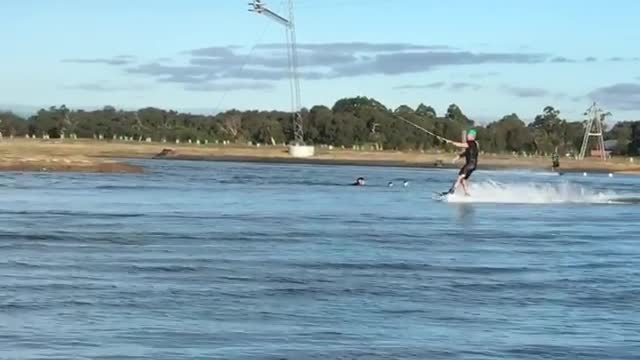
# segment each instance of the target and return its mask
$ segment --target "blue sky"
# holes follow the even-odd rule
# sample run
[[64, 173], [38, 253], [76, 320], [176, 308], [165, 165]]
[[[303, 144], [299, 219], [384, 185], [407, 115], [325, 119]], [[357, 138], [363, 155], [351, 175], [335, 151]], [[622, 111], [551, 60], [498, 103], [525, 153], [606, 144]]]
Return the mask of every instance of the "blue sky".
[[[512, 112], [529, 121], [547, 105], [555, 106], [570, 120], [579, 120], [594, 99], [613, 114], [612, 121], [640, 119], [640, 48], [635, 45], [640, 33], [637, 23], [640, 2], [629, 0], [597, 1], [397, 0], [297, 0], [296, 5], [297, 40], [300, 45], [302, 105], [308, 107], [317, 104], [332, 105], [338, 98], [362, 95], [375, 98], [391, 108], [404, 104], [415, 107], [422, 101], [442, 113], [450, 103], [457, 103], [467, 115], [480, 121], [493, 120]], [[245, 109], [290, 109], [283, 27], [267, 18], [247, 11], [249, 0], [120, 0], [98, 1], [74, 0], [1, 0], [0, 7], [4, 26], [0, 38], [4, 50], [0, 59], [0, 107], [35, 107], [64, 104], [72, 108], [110, 105], [127, 108], [150, 106], [198, 112], [232, 108]], [[273, 11], [285, 13], [285, 1], [264, 1]]]

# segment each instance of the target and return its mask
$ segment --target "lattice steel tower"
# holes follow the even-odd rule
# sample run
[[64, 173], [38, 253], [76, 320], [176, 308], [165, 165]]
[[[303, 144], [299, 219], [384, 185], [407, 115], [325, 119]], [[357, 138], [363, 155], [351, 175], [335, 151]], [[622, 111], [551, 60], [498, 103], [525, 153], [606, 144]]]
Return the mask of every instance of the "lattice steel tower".
[[599, 151], [600, 156], [604, 161], [606, 157], [603, 134], [603, 123], [606, 117], [612, 114], [608, 112], [604, 113], [594, 101], [593, 105], [583, 114], [588, 116], [586, 123], [585, 131], [580, 153], [579, 156], [579, 160], [583, 160], [586, 154], [588, 147], [589, 139], [595, 136], [597, 141], [596, 146]]

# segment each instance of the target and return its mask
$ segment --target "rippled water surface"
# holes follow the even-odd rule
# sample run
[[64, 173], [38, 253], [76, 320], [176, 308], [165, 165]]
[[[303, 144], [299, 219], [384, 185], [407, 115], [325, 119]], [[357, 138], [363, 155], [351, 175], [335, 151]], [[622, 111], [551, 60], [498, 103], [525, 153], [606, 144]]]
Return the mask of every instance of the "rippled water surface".
[[[476, 171], [473, 194], [459, 203], [433, 200], [432, 192], [447, 190], [456, 172], [448, 170], [158, 161], [142, 163], [149, 169], [145, 175], [0, 174], [0, 359], [638, 359], [640, 352], [640, 207], [635, 200], [640, 196], [640, 181], [633, 177], [592, 175], [553, 176], [545, 173]], [[348, 186], [359, 175], [368, 179], [365, 187]]]

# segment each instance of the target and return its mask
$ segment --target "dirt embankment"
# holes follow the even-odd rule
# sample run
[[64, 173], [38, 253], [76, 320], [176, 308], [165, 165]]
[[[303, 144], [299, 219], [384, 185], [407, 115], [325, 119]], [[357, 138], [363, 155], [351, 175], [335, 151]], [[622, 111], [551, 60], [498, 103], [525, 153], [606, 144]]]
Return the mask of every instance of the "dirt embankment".
[[81, 172], [104, 173], [143, 173], [142, 167], [124, 163], [112, 161], [100, 161], [89, 158], [76, 157], [72, 159], [66, 158], [32, 158], [12, 159], [0, 158], [0, 171], [37, 172]]
[[[159, 159], [189, 160], [234, 161], [316, 164], [417, 167], [428, 168], [459, 168], [462, 164], [462, 160], [454, 164], [455, 154], [451, 153], [391, 152], [393, 151], [377, 152], [342, 150], [335, 150], [331, 151], [320, 149], [313, 158], [293, 158], [289, 156], [286, 148], [251, 148], [247, 147], [209, 148], [205, 149], [184, 147], [173, 147], [162, 149], [152, 157]], [[640, 163], [632, 162], [627, 158], [615, 158], [604, 161], [600, 159], [590, 158], [581, 161], [566, 158], [560, 160], [560, 168], [556, 171], [565, 172], [604, 172], [632, 174], [640, 174]], [[491, 154], [482, 154], [479, 160], [479, 167], [485, 169], [523, 169], [546, 170], [551, 171], [551, 159], [542, 157], [528, 157]]]
[[90, 147], [84, 147], [73, 144], [20, 140], [0, 141], [0, 171], [37, 172], [79, 172], [102, 173], [143, 173], [142, 167], [115, 160], [96, 158], [91, 151], [85, 151]]
[[[389, 166], [458, 168], [462, 163], [452, 164], [453, 153], [432, 153], [385, 151], [361, 151], [337, 149], [317, 148], [314, 158], [298, 159], [290, 157], [285, 147], [264, 147], [228, 145], [162, 144], [157, 143], [117, 142], [81, 140], [63, 142], [19, 139], [0, 141], [0, 170], [23, 171], [71, 171], [115, 173], [134, 173], [143, 172], [142, 168], [117, 159], [131, 158], [150, 159], [171, 159], [225, 161], [277, 162], [319, 164]], [[559, 171], [568, 172], [608, 172], [640, 175], [640, 163], [630, 162], [628, 158], [614, 158], [607, 161], [592, 158], [581, 161], [562, 158]], [[530, 169], [551, 170], [551, 159], [542, 157], [518, 157], [510, 155], [485, 154], [480, 156], [479, 167], [486, 169]]]

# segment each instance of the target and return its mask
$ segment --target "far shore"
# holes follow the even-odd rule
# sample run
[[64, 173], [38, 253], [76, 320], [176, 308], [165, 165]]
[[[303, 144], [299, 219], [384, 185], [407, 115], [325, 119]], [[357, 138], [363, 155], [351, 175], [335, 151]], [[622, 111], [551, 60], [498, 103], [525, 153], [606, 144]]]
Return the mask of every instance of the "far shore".
[[[49, 172], [64, 171], [106, 173], [140, 173], [144, 171], [142, 167], [130, 164], [120, 159], [149, 159], [252, 162], [269, 163], [294, 163], [305, 164], [383, 166], [433, 168], [459, 168], [462, 163], [451, 164], [455, 153], [440, 152], [360, 151], [317, 147], [315, 156], [311, 158], [294, 158], [289, 155], [286, 146], [212, 145], [98, 141], [92, 140], [64, 140], [6, 139], [0, 142], [0, 171], [44, 171]], [[599, 172], [640, 175], [640, 158], [632, 163], [628, 157], [615, 157], [605, 161], [598, 158], [588, 158], [582, 161], [568, 158], [561, 158], [559, 172]], [[551, 171], [551, 159], [544, 157], [528, 157], [498, 154], [482, 154], [479, 160], [479, 169], [525, 169], [545, 171]]]
[[[464, 163], [463, 159], [455, 163], [440, 158], [435, 160], [430, 156], [425, 156], [425, 162], [411, 161], [400, 159], [358, 159], [346, 157], [325, 158], [319, 157], [305, 158], [226, 155], [175, 155], [163, 157], [156, 157], [156, 159], [169, 160], [198, 161], [237, 162], [260, 163], [289, 164], [322, 165], [364, 166], [379, 167], [431, 168], [452, 169], [458, 169]], [[581, 172], [599, 173], [640, 174], [640, 167], [628, 167], [612, 164], [606, 165], [591, 164], [580, 166], [576, 166], [572, 164], [572, 166], [561, 167], [555, 172], [566, 173]], [[520, 164], [502, 159], [491, 160], [480, 162], [479, 168], [486, 170], [529, 170], [552, 171], [550, 164], [543, 164], [529, 161]], [[456, 156], [452, 154], [448, 155], [452, 158]], [[619, 170], [624, 168], [628, 170]]]

